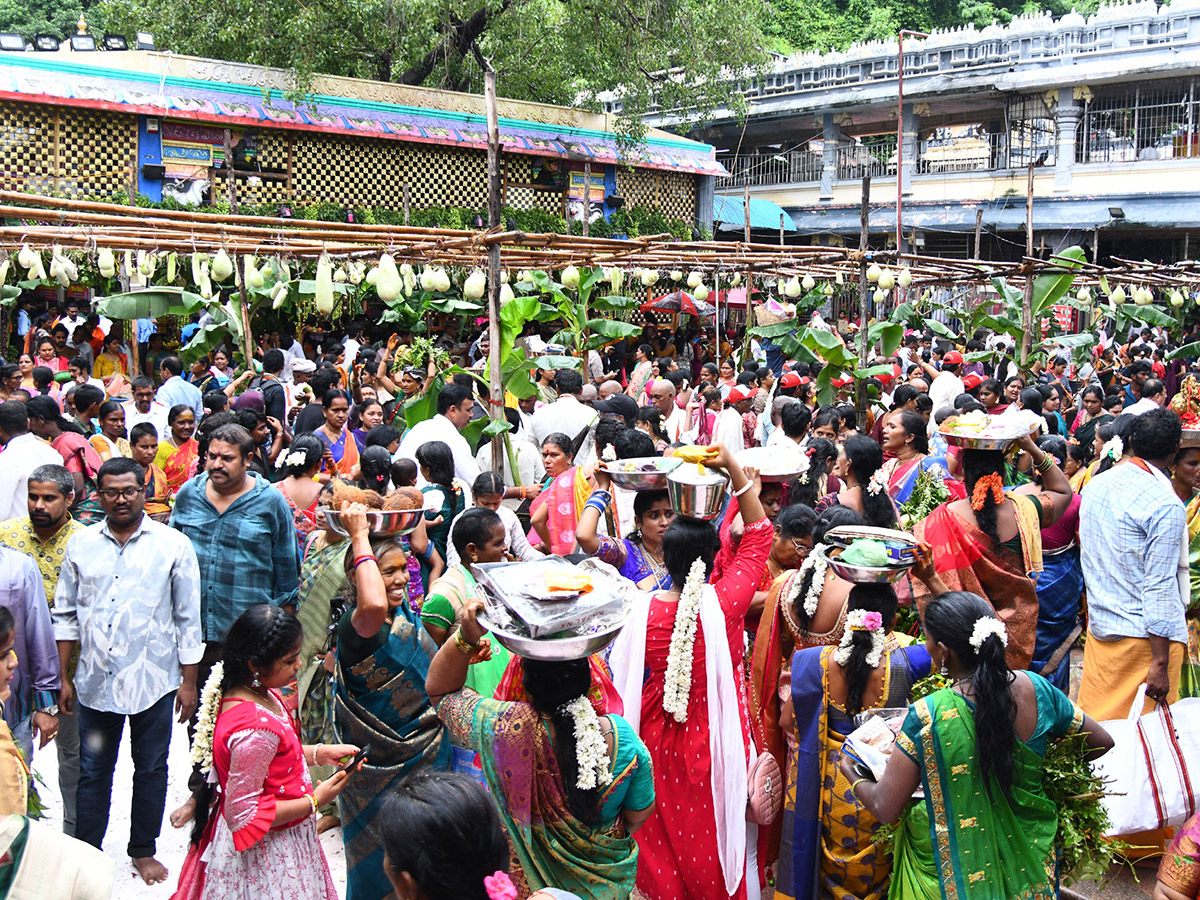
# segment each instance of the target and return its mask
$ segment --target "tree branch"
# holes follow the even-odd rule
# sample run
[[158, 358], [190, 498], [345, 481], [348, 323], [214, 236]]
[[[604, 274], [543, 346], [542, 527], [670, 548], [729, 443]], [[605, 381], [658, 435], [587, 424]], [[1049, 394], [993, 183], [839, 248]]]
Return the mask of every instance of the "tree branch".
[[489, 13], [486, 6], [477, 9], [471, 16], [464, 20], [460, 20], [456, 17], [449, 25], [444, 39], [421, 60], [401, 74], [397, 80], [401, 84], [421, 84], [426, 80], [440, 62], [448, 59], [452, 49], [455, 59], [461, 59], [471, 52], [476, 42], [486, 31], [493, 18], [507, 10], [513, 0], [504, 0], [494, 13]]

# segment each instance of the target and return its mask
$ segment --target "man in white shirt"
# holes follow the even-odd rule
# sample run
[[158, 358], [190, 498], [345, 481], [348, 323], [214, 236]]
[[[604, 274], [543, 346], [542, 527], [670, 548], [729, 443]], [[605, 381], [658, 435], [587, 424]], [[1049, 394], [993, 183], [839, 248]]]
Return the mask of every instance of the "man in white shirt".
[[579, 398], [583, 387], [580, 373], [572, 369], [563, 369], [556, 372], [555, 381], [559, 399], [536, 410], [532, 417], [531, 428], [534, 439], [539, 447], [550, 434], [559, 433], [566, 434], [576, 446], [575, 465], [584, 465], [592, 461], [594, 454], [593, 429], [599, 418], [599, 413], [593, 408], [582, 403]]
[[105, 387], [103, 381], [91, 376], [92, 362], [86, 357], [79, 355], [71, 358], [68, 363], [68, 371], [74, 384], [78, 385], [89, 384], [103, 391]]
[[122, 404], [125, 414], [127, 431], [131, 431], [135, 425], [145, 422], [150, 423], [155, 429], [160, 440], [165, 440], [168, 436], [168, 426], [167, 419], [169, 408], [155, 399], [155, 388], [152, 379], [146, 376], [139, 376], [132, 381], [133, 399]]
[[[406, 431], [394, 459], [404, 458], [416, 461], [416, 453], [420, 446], [429, 441], [441, 441], [449, 446], [454, 460], [455, 476], [463, 481], [469, 488], [480, 473], [475, 457], [469, 444], [458, 432], [470, 422], [473, 401], [471, 389], [451, 383], [442, 388], [437, 399], [437, 415], [416, 424]], [[418, 475], [418, 487], [426, 483]]]
[[68, 346], [74, 348], [77, 346], [73, 338], [76, 328], [86, 323], [86, 317], [79, 314], [77, 302], [72, 301], [68, 301], [66, 308], [66, 313], [59, 318], [58, 322], [66, 327], [69, 336], [67, 342]]
[[1167, 401], [1166, 389], [1163, 381], [1155, 378], [1149, 378], [1142, 385], [1141, 399], [1127, 407], [1123, 409], [1123, 414], [1132, 415], [1140, 415], [1165, 406]]
[[[283, 351], [285, 358], [285, 364], [283, 380], [287, 381], [292, 380], [292, 375], [297, 364], [307, 360], [302, 346], [293, 333], [289, 325], [279, 329], [279, 348]], [[315, 362], [313, 366], [315, 371]]]
[[713, 442], [723, 445], [735, 454], [745, 449], [745, 442], [743, 428], [743, 414], [750, 411], [753, 399], [758, 393], [757, 389], [738, 385], [731, 389], [728, 396], [726, 407], [718, 416], [715, 423]]
[[933, 403], [932, 415], [936, 415], [939, 410], [946, 408], [953, 408], [954, 400], [965, 391], [964, 385], [960, 374], [964, 361], [962, 354], [956, 350], [950, 350], [942, 358], [942, 369], [934, 379], [929, 389], [929, 395]]
[[10, 400], [0, 404], [0, 444], [4, 445], [0, 470], [0, 522], [27, 515], [28, 477], [40, 466], [50, 464], [63, 465], [62, 456], [52, 447], [29, 432], [27, 411], [24, 403], [18, 400]]
[[661, 415], [663, 423], [663, 429], [668, 441], [673, 443], [681, 440], [686, 430], [687, 412], [676, 404], [676, 388], [670, 380], [660, 378], [652, 383], [650, 394], [652, 403]]

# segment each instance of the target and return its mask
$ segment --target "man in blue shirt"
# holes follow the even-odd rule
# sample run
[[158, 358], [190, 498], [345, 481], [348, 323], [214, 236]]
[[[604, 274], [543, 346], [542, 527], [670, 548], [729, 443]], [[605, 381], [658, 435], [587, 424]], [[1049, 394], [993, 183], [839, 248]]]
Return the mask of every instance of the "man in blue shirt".
[[198, 419], [204, 414], [202, 393], [199, 389], [182, 378], [183, 368], [182, 361], [176, 356], [166, 356], [160, 364], [161, 385], [157, 392], [156, 399], [170, 410], [174, 405], [190, 405]]
[[[221, 642], [233, 621], [253, 605], [264, 603], [295, 608], [298, 589], [299, 559], [293, 514], [284, 496], [264, 478], [247, 469], [256, 444], [247, 429], [230, 423], [214, 430], [209, 439], [203, 473], [184, 483], [177, 496], [170, 524], [190, 538], [199, 564], [201, 616], [205, 649], [199, 668], [197, 683], [203, 687], [214, 664], [222, 658]], [[170, 817], [177, 828], [192, 816], [192, 800]], [[194, 721], [189, 724], [189, 740], [194, 729]]]

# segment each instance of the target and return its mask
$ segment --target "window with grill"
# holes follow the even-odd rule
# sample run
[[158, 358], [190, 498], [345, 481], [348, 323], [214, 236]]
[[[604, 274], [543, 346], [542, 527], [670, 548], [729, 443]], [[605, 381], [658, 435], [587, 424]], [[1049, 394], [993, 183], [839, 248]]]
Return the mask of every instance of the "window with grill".
[[1197, 114], [1194, 84], [1188, 79], [1169, 83], [1149, 83], [1133, 87], [1099, 91], [1085, 107], [1076, 135], [1076, 161], [1101, 163], [1142, 161], [1200, 156], [1200, 137], [1197, 133]]
[[1007, 166], [1011, 168], [1024, 168], [1031, 164], [1038, 166], [1053, 166], [1055, 162], [1056, 121], [1043, 96], [1039, 94], [1016, 97], [1010, 101], [1007, 108], [1008, 154]]

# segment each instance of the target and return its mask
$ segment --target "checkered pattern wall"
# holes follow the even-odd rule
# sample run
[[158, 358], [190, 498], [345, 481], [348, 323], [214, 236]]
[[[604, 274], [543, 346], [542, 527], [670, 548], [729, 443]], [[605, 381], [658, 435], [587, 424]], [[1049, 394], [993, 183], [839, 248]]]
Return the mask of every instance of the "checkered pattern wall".
[[73, 196], [107, 196], [116, 191], [128, 191], [133, 177], [137, 144], [137, 118], [131, 115], [24, 103], [0, 102], [0, 156], [4, 161], [0, 174], [0, 183], [5, 189], [53, 192]]
[[559, 215], [563, 212], [563, 190], [542, 190], [515, 185], [529, 185], [533, 182], [532, 157], [515, 154], [504, 158], [504, 193], [503, 204], [514, 209], [539, 209]]
[[627, 206], [641, 206], [656, 208], [669, 217], [691, 222], [696, 218], [696, 175], [656, 170], [617, 168], [617, 192], [625, 198]]

